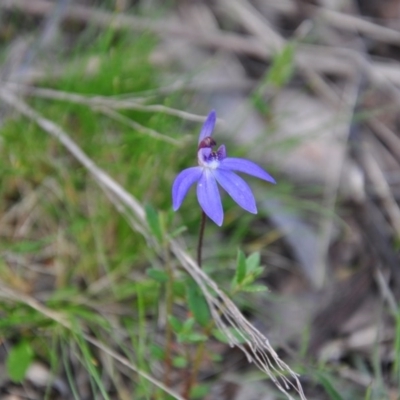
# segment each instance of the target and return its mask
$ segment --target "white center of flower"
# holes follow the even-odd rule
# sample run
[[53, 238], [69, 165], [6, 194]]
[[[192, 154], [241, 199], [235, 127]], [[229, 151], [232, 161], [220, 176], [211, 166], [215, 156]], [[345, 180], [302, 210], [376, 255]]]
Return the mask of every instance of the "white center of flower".
[[217, 169], [219, 165], [219, 160], [215, 159], [211, 159], [213, 160], [206, 162], [205, 167], [209, 168], [210, 169]]

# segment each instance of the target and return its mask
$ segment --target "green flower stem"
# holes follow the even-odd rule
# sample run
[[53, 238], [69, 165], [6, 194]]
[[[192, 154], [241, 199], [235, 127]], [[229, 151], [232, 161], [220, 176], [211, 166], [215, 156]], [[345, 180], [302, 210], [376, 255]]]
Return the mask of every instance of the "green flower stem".
[[202, 211], [200, 227], [198, 244], [197, 251], [197, 262], [200, 268], [201, 268], [202, 264], [202, 249], [204, 233], [206, 221], [207, 218], [205, 213]]

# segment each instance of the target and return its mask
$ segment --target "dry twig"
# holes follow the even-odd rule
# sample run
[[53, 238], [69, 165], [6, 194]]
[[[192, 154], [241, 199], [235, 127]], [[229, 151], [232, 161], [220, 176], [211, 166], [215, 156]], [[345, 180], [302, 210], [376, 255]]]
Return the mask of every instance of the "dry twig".
[[400, 32], [390, 28], [384, 27], [355, 15], [351, 15], [335, 11], [320, 7], [314, 7], [310, 6], [310, 11], [316, 15], [314, 16], [321, 18], [329, 24], [337, 28], [350, 32], [358, 34], [362, 34], [370, 38], [387, 43], [396, 45], [400, 45]]
[[393, 196], [384, 174], [376, 161], [367, 150], [363, 152], [363, 162], [365, 171], [373, 186], [375, 193], [381, 201], [383, 206], [387, 213], [390, 223], [396, 234], [400, 239], [400, 209]]

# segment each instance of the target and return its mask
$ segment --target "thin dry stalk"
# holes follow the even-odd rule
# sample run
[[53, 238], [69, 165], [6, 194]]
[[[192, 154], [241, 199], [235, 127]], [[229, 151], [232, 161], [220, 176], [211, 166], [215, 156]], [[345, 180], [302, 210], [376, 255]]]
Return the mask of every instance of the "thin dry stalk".
[[[396, 30], [378, 24], [359, 15], [343, 13], [324, 6], [315, 6], [308, 2], [303, 2], [300, 7], [304, 9], [304, 14], [321, 19], [330, 25], [341, 30], [357, 34], [361, 34], [367, 38], [391, 44], [400, 44], [400, 32]], [[272, 9], [280, 14], [293, 18], [298, 12], [299, 3], [295, 1], [288, 1], [262, 0], [265, 3]]]
[[351, 15], [320, 7], [310, 6], [310, 12], [315, 13], [315, 17], [319, 17], [332, 26], [350, 32], [357, 34], [362, 34], [370, 38], [383, 42], [396, 45], [400, 45], [400, 32], [396, 31], [396, 30], [379, 25], [355, 15]]
[[[341, 109], [339, 113], [340, 116], [344, 115], [345, 121], [348, 121], [348, 128], [340, 132], [337, 133], [338, 139], [343, 146], [340, 156], [339, 167], [331, 171], [330, 175], [324, 190], [324, 209], [333, 211], [335, 208], [339, 189], [340, 181], [343, 172], [343, 168], [346, 157], [347, 149], [348, 136], [350, 133], [350, 128], [358, 98], [359, 90], [359, 81], [357, 80], [354, 82], [349, 83], [348, 87], [344, 94]], [[324, 265], [323, 274], [319, 277], [321, 285], [325, 278], [326, 264], [332, 233], [334, 226], [332, 214], [322, 219], [319, 246], [319, 265]]]
[[268, 44], [268, 46], [273, 52], [277, 52], [281, 51], [286, 41], [270, 26], [262, 15], [249, 2], [241, 0], [219, 0], [219, 2], [225, 11], [239, 18], [248, 31]]
[[398, 162], [400, 159], [400, 138], [390, 129], [382, 122], [375, 118], [370, 118], [367, 122], [369, 126], [374, 132], [376, 135], [387, 147], [394, 154]]
[[[128, 98], [99, 96], [87, 96], [76, 93], [66, 92], [51, 89], [35, 87], [9, 82], [6, 84], [13, 92], [17, 91], [22, 94], [49, 99], [71, 102], [73, 103], [86, 105], [92, 107], [104, 107], [114, 109], [119, 109], [134, 110], [146, 112], [156, 112], [178, 117], [189, 121], [200, 122], [204, 122], [205, 120], [204, 116], [197, 115], [192, 113], [157, 104], [153, 105], [146, 105], [141, 103], [144, 99], [133, 97]], [[158, 133], [158, 135], [163, 137], [164, 141], [167, 136]]]
[[393, 316], [396, 318], [398, 314], [399, 308], [397, 303], [396, 298], [393, 293], [388, 284], [387, 279], [382, 272], [381, 268], [377, 268], [375, 272], [375, 279], [377, 283], [377, 285], [380, 291], [382, 298], [385, 299]]
[[388, 216], [389, 221], [398, 238], [400, 238], [400, 209], [392, 193], [389, 185], [386, 180], [385, 176], [379, 165], [370, 153], [367, 150], [363, 152], [363, 162], [366, 174], [373, 186], [375, 193], [381, 201], [384, 208]]

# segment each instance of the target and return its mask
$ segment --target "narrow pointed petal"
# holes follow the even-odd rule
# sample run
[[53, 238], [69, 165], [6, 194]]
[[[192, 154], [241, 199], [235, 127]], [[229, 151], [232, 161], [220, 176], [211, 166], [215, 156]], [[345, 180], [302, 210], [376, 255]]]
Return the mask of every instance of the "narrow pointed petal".
[[193, 167], [184, 170], [177, 176], [173, 184], [172, 191], [173, 207], [174, 211], [178, 210], [182, 203], [184, 198], [186, 195], [190, 187], [199, 180], [204, 170], [200, 167]]
[[207, 137], [212, 136], [216, 121], [216, 113], [213, 109], [209, 114], [201, 130], [199, 137], [198, 143], [199, 143]]
[[276, 182], [274, 178], [263, 169], [259, 166], [253, 162], [246, 159], [238, 158], [231, 158], [230, 157], [223, 159], [220, 163], [220, 168], [226, 170], [230, 170], [245, 173], [256, 177], [275, 184]]
[[217, 184], [215, 179], [210, 170], [205, 169], [203, 174], [200, 179], [197, 186], [197, 195], [200, 206], [208, 217], [219, 226], [221, 226], [223, 221], [223, 212], [221, 200]]
[[250, 188], [245, 181], [233, 172], [229, 170], [217, 169], [213, 172], [215, 177], [218, 182], [237, 204], [247, 211], [256, 215], [257, 211], [255, 199], [252, 192]]

